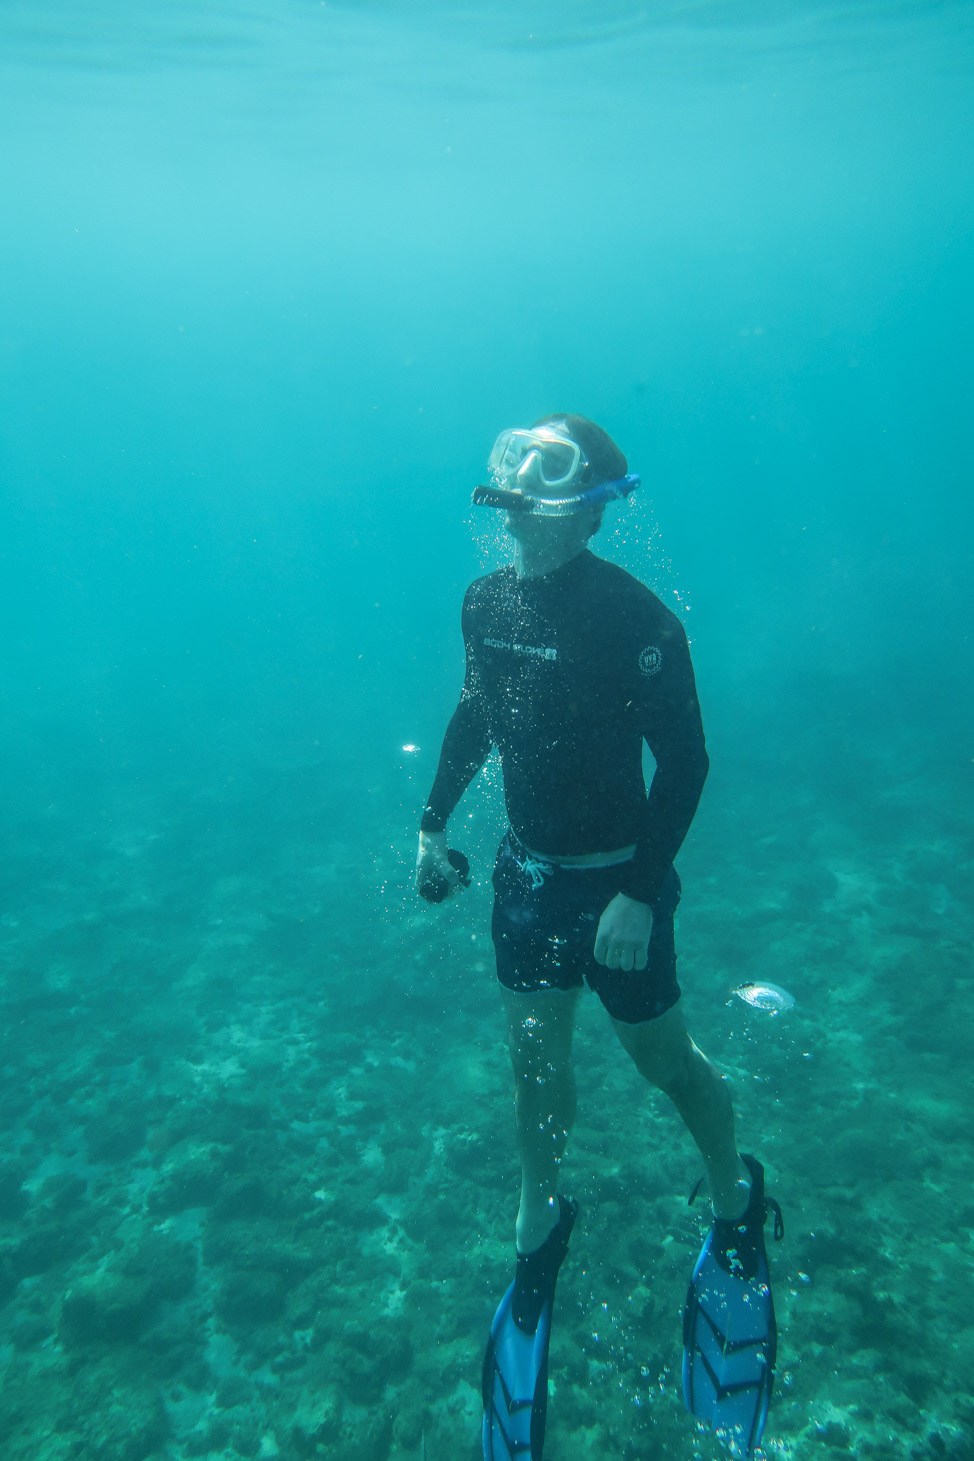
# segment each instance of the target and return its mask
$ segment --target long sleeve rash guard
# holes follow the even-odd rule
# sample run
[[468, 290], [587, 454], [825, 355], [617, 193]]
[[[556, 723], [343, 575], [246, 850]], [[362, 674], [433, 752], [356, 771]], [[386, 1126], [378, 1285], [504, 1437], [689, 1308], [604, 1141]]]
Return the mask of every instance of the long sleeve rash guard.
[[[681, 623], [648, 589], [623, 570], [585, 551], [549, 576], [519, 579], [511, 567], [477, 580], [465, 595], [462, 620], [467, 669], [462, 694], [446, 732], [437, 773], [422, 821], [423, 831], [441, 832], [463, 793], [495, 745], [500, 755], [508, 814], [514, 831], [526, 846], [541, 853], [567, 856], [608, 851], [635, 844], [636, 854], [620, 875], [621, 892], [652, 904], [693, 819], [707, 772], [708, 760], [687, 640]], [[642, 769], [642, 741], [647, 743], [657, 764], [648, 795]]]

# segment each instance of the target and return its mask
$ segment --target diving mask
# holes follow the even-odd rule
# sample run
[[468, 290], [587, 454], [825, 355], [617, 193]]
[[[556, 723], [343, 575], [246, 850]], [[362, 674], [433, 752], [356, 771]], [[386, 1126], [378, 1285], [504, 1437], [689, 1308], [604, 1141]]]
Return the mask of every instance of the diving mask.
[[488, 460], [491, 483], [476, 488], [473, 494], [473, 504], [549, 517], [568, 516], [625, 497], [641, 483], [638, 475], [629, 475], [576, 492], [569, 491], [589, 465], [577, 443], [550, 428], [505, 430], [497, 439]]
[[567, 488], [587, 465], [578, 444], [550, 428], [524, 429], [515, 428], [503, 431], [496, 440], [488, 459], [488, 470], [492, 479], [503, 478], [507, 485], [524, 488], [531, 484], [550, 489]]

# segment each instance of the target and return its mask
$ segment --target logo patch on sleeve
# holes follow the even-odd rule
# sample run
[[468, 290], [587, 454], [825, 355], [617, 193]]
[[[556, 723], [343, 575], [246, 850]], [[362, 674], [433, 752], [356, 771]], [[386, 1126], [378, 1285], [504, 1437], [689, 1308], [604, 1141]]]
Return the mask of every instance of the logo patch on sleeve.
[[656, 646], [647, 646], [640, 653], [638, 662], [641, 673], [648, 677], [655, 676], [661, 670], [663, 657], [661, 649]]

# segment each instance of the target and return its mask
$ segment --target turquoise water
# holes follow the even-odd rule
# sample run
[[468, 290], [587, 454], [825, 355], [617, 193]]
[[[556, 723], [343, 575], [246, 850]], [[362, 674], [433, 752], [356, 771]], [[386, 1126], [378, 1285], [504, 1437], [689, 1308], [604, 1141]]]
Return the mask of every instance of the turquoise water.
[[[714, 770], [682, 859], [681, 976], [692, 1031], [733, 1078], [744, 1147], [761, 1153], [789, 1226], [774, 1259], [782, 1339], [769, 1456], [974, 1456], [970, 1120], [972, 888], [971, 400], [974, 12], [955, 3], [389, 3], [3, 4], [0, 8], [0, 602], [2, 610], [0, 985], [0, 1430], [6, 1458], [352, 1457], [359, 1461], [476, 1461], [482, 1340], [508, 1270], [517, 1181], [507, 1064], [487, 937], [490, 857], [503, 821], [496, 775], [482, 777], [455, 820], [476, 886], [441, 911], [418, 906], [410, 885], [416, 826], [462, 670], [457, 611], [465, 584], [505, 547], [467, 507], [496, 430], [561, 408], [590, 414], [615, 435], [646, 485], [598, 542], [681, 611], [690, 632]], [[559, 1293], [547, 1459], [712, 1457], [679, 1402], [679, 1317], [702, 1220], [685, 1202], [698, 1162], [675, 1118], [640, 1087], [590, 1001], [578, 1030], [580, 1116], [565, 1175], [584, 1208]], [[797, 1007], [776, 1019], [729, 996], [744, 979], [784, 984]]]

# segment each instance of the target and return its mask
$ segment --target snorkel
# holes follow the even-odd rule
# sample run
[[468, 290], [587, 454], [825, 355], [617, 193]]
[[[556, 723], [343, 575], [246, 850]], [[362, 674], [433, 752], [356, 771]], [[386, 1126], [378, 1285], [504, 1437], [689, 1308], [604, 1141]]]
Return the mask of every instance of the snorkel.
[[472, 503], [477, 506], [485, 506], [516, 513], [531, 513], [540, 517], [568, 517], [590, 508], [601, 507], [612, 501], [624, 499], [640, 485], [641, 479], [638, 474], [628, 474], [620, 478], [594, 486], [577, 493], [562, 497], [541, 496], [504, 485], [503, 479], [495, 475], [491, 485], [479, 485], [473, 490]]

